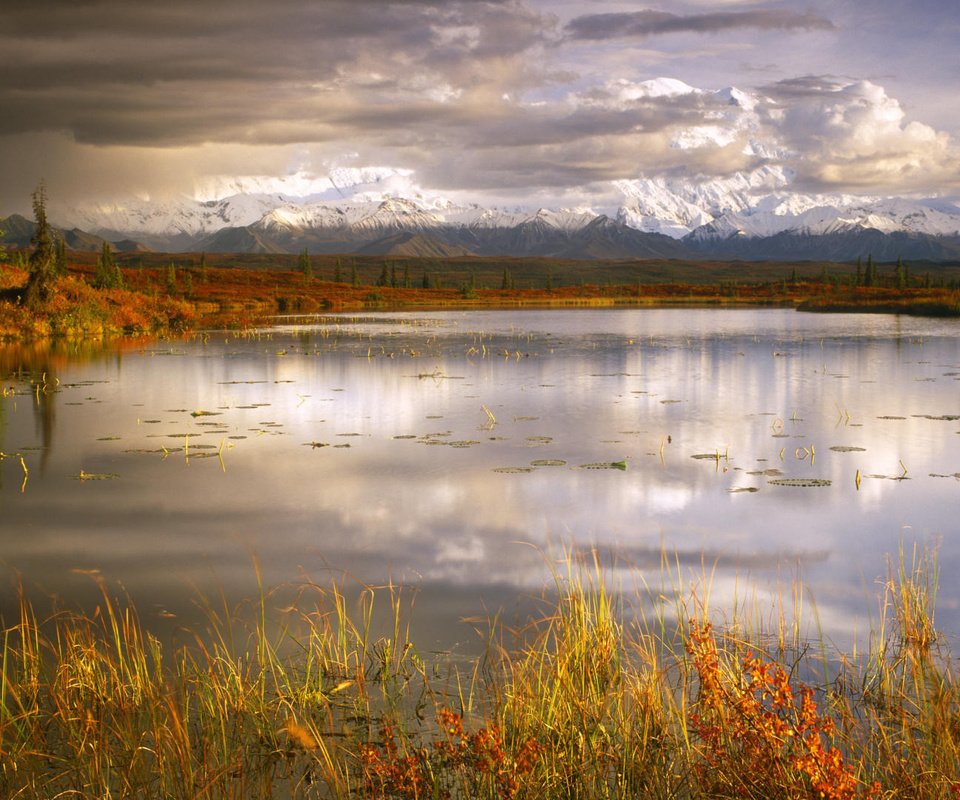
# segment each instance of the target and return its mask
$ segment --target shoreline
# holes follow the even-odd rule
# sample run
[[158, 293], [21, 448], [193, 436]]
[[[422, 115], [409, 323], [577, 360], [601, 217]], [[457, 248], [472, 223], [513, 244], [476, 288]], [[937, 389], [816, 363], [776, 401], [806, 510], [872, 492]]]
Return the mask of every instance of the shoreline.
[[[0, 267], [0, 340], [12, 341], [51, 337], [76, 338], [134, 335], [170, 335], [199, 330], [234, 330], [260, 326], [269, 318], [358, 311], [416, 311], [473, 309], [572, 308], [719, 308], [781, 307], [816, 313], [883, 313], [935, 317], [960, 317], [960, 290], [954, 288], [863, 286], [849, 285], [848, 276], [835, 276], [826, 280], [779, 278], [762, 282], [668, 282], [669, 274], [645, 283], [642, 265], [637, 266], [637, 282], [609, 284], [582, 283], [520, 288], [484, 288], [472, 273], [457, 288], [434, 285], [427, 288], [411, 286], [408, 267], [404, 267], [405, 279], [387, 278], [387, 285], [338, 281], [283, 270], [248, 267], [125, 267], [121, 270], [124, 288], [94, 289], [90, 264], [71, 264], [66, 275], [55, 279], [50, 300], [41, 309], [29, 310], [19, 302], [28, 273], [10, 265]], [[430, 283], [430, 273], [424, 272], [422, 283]]]

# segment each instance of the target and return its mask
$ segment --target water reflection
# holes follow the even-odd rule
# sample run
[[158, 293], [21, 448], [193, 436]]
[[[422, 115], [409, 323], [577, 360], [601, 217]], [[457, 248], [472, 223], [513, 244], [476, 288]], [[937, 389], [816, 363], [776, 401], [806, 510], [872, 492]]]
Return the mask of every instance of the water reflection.
[[[253, 592], [251, 554], [258, 556], [269, 582], [347, 574], [360, 583], [411, 582], [424, 591], [416, 615], [439, 643], [463, 637], [450, 629], [459, 617], [517, 604], [544, 586], [550, 556], [571, 543], [609, 553], [616, 580], [658, 582], [664, 552], [683, 574], [711, 574], [715, 599], [753, 583], [763, 598], [798, 574], [811, 589], [827, 633], [839, 637], [866, 630], [886, 557], [905, 543], [940, 541], [943, 575], [957, 567], [956, 523], [960, 350], [955, 323], [868, 316], [808, 316], [785, 311], [633, 311], [394, 314], [332, 318], [312, 327], [285, 325], [244, 339], [218, 333], [186, 341], [67, 352], [2, 350], [4, 385], [17, 387], [3, 399], [1, 450], [24, 455], [31, 479], [21, 494], [19, 461], [0, 461], [0, 557], [30, 584], [82, 600], [90, 582], [74, 570], [99, 569], [108, 580], [122, 582], [155, 618], [191, 615], [188, 586], [238, 597]], [[939, 622], [952, 631], [957, 624], [958, 588], [947, 580], [941, 589]], [[812, 487], [771, 484], [776, 479], [826, 484]], [[50, 389], [36, 393], [44, 373]]]

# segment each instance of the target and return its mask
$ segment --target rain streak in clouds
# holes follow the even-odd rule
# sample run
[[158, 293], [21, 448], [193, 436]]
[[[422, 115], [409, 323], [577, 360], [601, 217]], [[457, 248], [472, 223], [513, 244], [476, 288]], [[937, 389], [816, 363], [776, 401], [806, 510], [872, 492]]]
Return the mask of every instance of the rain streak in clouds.
[[43, 176], [53, 197], [68, 201], [131, 195], [189, 194], [210, 176], [325, 176], [332, 167], [382, 165], [412, 171], [420, 187], [478, 201], [552, 205], [603, 204], [615, 193], [614, 180], [667, 175], [715, 177], [773, 164], [789, 169], [799, 189], [820, 191], [957, 195], [960, 113], [949, 99], [960, 73], [954, 43], [960, 35], [960, 13], [953, 2], [926, 0], [908, 7], [888, 0], [812, 2], [800, 10], [775, 2], [672, 3], [570, 2], [566, 0], [309, 2], [301, 0], [144, 4], [115, 0], [82, 3], [40, 0], [5, 11], [0, 40], [6, 61], [0, 76], [0, 167], [4, 176], [0, 213], [27, 209], [31, 190]]

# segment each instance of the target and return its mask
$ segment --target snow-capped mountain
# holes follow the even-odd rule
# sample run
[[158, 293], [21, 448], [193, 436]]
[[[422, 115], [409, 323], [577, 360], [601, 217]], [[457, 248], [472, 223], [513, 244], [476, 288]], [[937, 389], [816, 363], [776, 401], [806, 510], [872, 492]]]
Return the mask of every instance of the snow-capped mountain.
[[[777, 251], [787, 249], [783, 237], [803, 238], [804, 246], [793, 257], [819, 258], [815, 238], [843, 235], [845, 244], [839, 257], [856, 257], [857, 235], [868, 231], [885, 236], [902, 235], [897, 244], [909, 258], [916, 238], [951, 239], [945, 252], [955, 252], [954, 238], [960, 240], [960, 206], [948, 200], [803, 194], [792, 190], [793, 175], [781, 166], [768, 165], [722, 178], [644, 178], [612, 182], [611, 191], [620, 194], [619, 206], [609, 208], [488, 207], [472, 202], [458, 202], [416, 186], [410, 171], [381, 168], [337, 170], [322, 178], [292, 177], [286, 180], [242, 178], [206, 186], [204, 192], [249, 189], [222, 198], [102, 203], [76, 208], [53, 208], [50, 215], [65, 229], [75, 228], [112, 240], [137, 240], [158, 251], [255, 249], [265, 252], [295, 252], [305, 247], [314, 252], [351, 252], [392, 234], [411, 233], [433, 237], [446, 246], [481, 255], [563, 255], [569, 257], [680, 257], [693, 254], [740, 254], [743, 242], [750, 241], [749, 256], [765, 257], [761, 241], [780, 236]], [[926, 258], [941, 251], [925, 242], [920, 250]], [[680, 92], [683, 86], [659, 85], [648, 90]], [[749, 101], [730, 91], [730, 102], [742, 106]], [[265, 189], [286, 189], [307, 194], [269, 193]]]
[[[464, 190], [448, 195], [421, 186], [413, 170], [388, 166], [339, 166], [320, 173], [294, 169], [286, 176], [213, 176], [195, 186], [193, 195], [161, 200], [137, 199], [66, 208], [51, 203], [50, 216], [58, 225], [110, 239], [138, 241], [153, 249], [169, 251], [255, 249], [265, 252], [351, 252], [390, 237], [408, 234], [431, 239], [447, 248], [484, 255], [552, 255], [610, 257], [725, 255], [738, 257], [853, 258], [873, 247], [910, 256], [954, 258], [960, 251], [960, 206], [957, 199], [812, 194], [800, 190], [794, 168], [803, 172], [803, 156], [792, 150], [793, 128], [784, 120], [782, 104], [762, 94], [733, 87], [707, 91], [667, 76], [641, 81], [613, 78], [600, 89], [568, 95], [571, 110], [620, 114], [647, 108], [661, 110], [670, 104], [697, 113], [679, 114], [668, 130], [675, 171], [590, 185], [596, 206], [545, 204], [541, 193], [528, 204], [483, 203]], [[875, 85], [828, 85], [834, 115], [849, 105], [883, 114], [890, 133], [899, 130], [900, 108]], [[693, 171], [719, 149], [733, 149], [755, 167], [724, 176], [704, 176]], [[815, 136], [825, 111], [814, 103], [805, 119]], [[420, 238], [419, 249], [433, 247]]]

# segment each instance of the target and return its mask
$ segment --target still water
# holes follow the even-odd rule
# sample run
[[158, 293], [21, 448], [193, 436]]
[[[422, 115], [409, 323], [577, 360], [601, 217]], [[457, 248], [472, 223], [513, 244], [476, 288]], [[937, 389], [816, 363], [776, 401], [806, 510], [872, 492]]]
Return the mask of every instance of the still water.
[[0, 452], [0, 557], [6, 572], [0, 612], [9, 617], [15, 582], [81, 605], [92, 597], [91, 570], [131, 594], [148, 624], [190, 620], [195, 593], [222, 594], [228, 602], [256, 593], [254, 558], [269, 584], [340, 580], [352, 585], [406, 583], [418, 589], [416, 616], [432, 645], [469, 647], [472, 630], [461, 617], [518, 613], [543, 587], [565, 547], [597, 548], [610, 565], [611, 581], [659, 585], [664, 556], [676, 578], [707, 585], [716, 605], [748, 591], [763, 605], [799, 579], [826, 635], [841, 642], [870, 628], [889, 556], [920, 546], [938, 547], [941, 576], [937, 624], [955, 638], [960, 620], [960, 323], [878, 315], [806, 315], [787, 310], [630, 310], [392, 313], [286, 321], [249, 337], [215, 332], [186, 340], [0, 349]]

